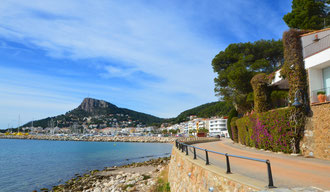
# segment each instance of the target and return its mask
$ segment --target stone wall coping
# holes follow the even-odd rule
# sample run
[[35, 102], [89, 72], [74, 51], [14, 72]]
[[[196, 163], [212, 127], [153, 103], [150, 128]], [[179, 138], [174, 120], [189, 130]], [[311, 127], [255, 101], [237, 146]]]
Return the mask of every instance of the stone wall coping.
[[311, 106], [315, 106], [322, 105], [330, 104], [330, 101], [325, 101], [327, 102], [324, 102], [320, 103], [322, 102], [316, 103], [311, 103]]
[[[174, 154], [177, 154], [188, 161], [189, 161], [197, 166], [199, 166], [204, 169], [208, 171], [218, 175], [221, 177], [227, 178], [229, 180], [236, 181], [234, 182], [240, 183], [254, 189], [259, 190], [268, 189], [267, 187], [267, 183], [266, 183], [250, 178], [236, 173], [232, 174], [226, 174], [226, 170], [220, 167], [212, 165], [205, 165], [205, 161], [198, 159], [195, 160], [190, 157], [192, 156], [187, 156], [174, 146], [173, 149], [176, 153]], [[267, 177], [267, 176], [265, 172], [265, 177]]]

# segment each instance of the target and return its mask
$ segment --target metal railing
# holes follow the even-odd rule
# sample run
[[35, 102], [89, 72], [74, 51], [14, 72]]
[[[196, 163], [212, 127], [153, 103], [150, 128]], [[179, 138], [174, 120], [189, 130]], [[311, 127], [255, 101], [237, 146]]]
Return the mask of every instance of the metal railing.
[[315, 41], [312, 43], [303, 47], [303, 57], [305, 58], [310, 56], [321, 51], [326, 49], [330, 47], [330, 34], [327, 35], [321, 38], [317, 41]]
[[186, 144], [178, 141], [177, 139], [175, 143], [177, 145], [176, 146], [182, 153], [185, 152], [187, 156], [188, 155], [189, 155], [188, 149], [189, 147], [193, 149], [193, 159], [197, 159], [196, 149], [203, 151], [205, 151], [205, 157], [206, 165], [209, 165], [210, 163], [209, 157], [208, 154], [209, 152], [212, 153], [225, 156], [226, 158], [226, 169], [227, 167], [226, 173], [228, 174], [232, 173], [231, 171], [229, 157], [239, 158], [242, 159], [255, 161], [259, 162], [266, 163], [267, 167], [268, 177], [268, 188], [275, 188], [273, 181], [272, 173], [271, 168], [270, 161], [268, 160], [266, 160], [254, 158], [242, 156], [234, 155], [231, 154], [218, 152], [201, 148], [191, 145]]

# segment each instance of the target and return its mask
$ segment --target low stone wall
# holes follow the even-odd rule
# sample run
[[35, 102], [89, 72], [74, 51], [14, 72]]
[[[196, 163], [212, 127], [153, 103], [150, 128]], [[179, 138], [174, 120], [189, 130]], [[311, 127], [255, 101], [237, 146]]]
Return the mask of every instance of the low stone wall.
[[205, 165], [205, 161], [198, 160], [193, 160], [190, 156], [186, 156], [185, 153], [181, 153], [175, 146], [172, 150], [171, 160], [169, 166], [169, 174], [168, 178], [170, 183], [171, 191], [176, 192], [205, 192], [212, 191], [209, 189], [213, 189], [213, 192], [228, 191], [228, 192], [235, 191], [239, 191], [243, 192], [248, 191], [259, 191], [264, 189], [265, 184], [255, 180], [236, 174], [225, 174], [226, 170], [220, 168], [212, 165]]
[[302, 155], [306, 156], [310, 156], [322, 159], [330, 160], [330, 103], [322, 103], [318, 104], [314, 104], [310, 107], [313, 112], [313, 117], [308, 117], [306, 123], [305, 127], [304, 136], [300, 143], [300, 147]]

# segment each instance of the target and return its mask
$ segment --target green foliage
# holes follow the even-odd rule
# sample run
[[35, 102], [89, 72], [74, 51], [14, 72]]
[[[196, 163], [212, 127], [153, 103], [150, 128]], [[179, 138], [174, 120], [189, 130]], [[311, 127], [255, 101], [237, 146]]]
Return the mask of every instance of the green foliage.
[[201, 105], [191, 109], [185, 111], [179, 114], [176, 118], [168, 120], [173, 123], [178, 123], [182, 122], [187, 121], [190, 115], [195, 115], [199, 117], [203, 117], [220, 116], [224, 116], [228, 115], [229, 111], [233, 108], [232, 104], [222, 101], [218, 101], [220, 102], [214, 102]]
[[318, 90], [317, 95], [323, 94], [321, 95], [325, 95], [325, 91], [319, 91]]
[[193, 129], [189, 130], [189, 132], [190, 134], [195, 133], [198, 131], [196, 129]]
[[288, 91], [284, 90], [274, 90], [271, 92], [271, 96], [270, 96], [272, 104], [272, 108], [278, 108], [287, 106]]
[[254, 75], [261, 72], [270, 73], [280, 68], [283, 62], [283, 48], [281, 39], [277, 41], [273, 40], [260, 40], [253, 43], [243, 43], [231, 44], [223, 51], [216, 55], [212, 62], [214, 72], [218, 73], [218, 77], [215, 78], [215, 91], [217, 95], [222, 96], [224, 100], [231, 103], [235, 103], [237, 105], [239, 113], [244, 113], [251, 110], [253, 106], [253, 102], [248, 102], [248, 96], [253, 90], [250, 81]]
[[177, 134], [178, 132], [178, 130], [177, 130], [172, 129], [168, 131], [172, 134]]
[[233, 117], [231, 120], [230, 124], [230, 128], [232, 133], [232, 136], [231, 137], [234, 142], [238, 142], [238, 129], [236, 123], [236, 122], [238, 119], [238, 117]]
[[233, 140], [231, 125], [231, 121], [233, 117], [237, 117], [238, 114], [235, 108], [234, 108], [229, 112], [228, 116], [227, 125], [227, 129], [231, 139]]
[[235, 121], [238, 129], [238, 139], [240, 143], [245, 145], [267, 150], [276, 151], [281, 151], [287, 153], [293, 152], [293, 146], [297, 144], [293, 142], [295, 139], [299, 139], [298, 135], [295, 131], [295, 124], [291, 120], [291, 115], [294, 108], [283, 108], [260, 113], [255, 113], [252, 115], [241, 118]]
[[251, 79], [251, 84], [253, 88], [254, 98], [254, 111], [258, 112], [262, 112], [266, 111], [270, 108], [269, 101], [269, 93], [270, 91], [268, 86], [269, 80], [268, 75], [267, 75], [264, 73], [260, 73], [256, 75]]
[[289, 31], [284, 32], [283, 36], [284, 54], [285, 62], [283, 66], [281, 71], [281, 75], [287, 79], [289, 83], [289, 89], [288, 98], [292, 104], [294, 101], [295, 94], [297, 90], [302, 90], [303, 94], [307, 93], [307, 77], [302, 54], [302, 46], [300, 36], [307, 32], [298, 30], [291, 29]]
[[154, 191], [157, 192], [170, 192], [171, 190], [170, 191], [170, 186], [169, 182], [165, 182], [163, 179], [159, 178], [157, 181], [156, 187]]
[[[105, 123], [105, 119], [100, 118], [100, 116], [109, 117], [109, 115], [114, 115], [117, 121], [126, 121], [130, 120], [135, 121], [147, 125], [159, 125], [165, 121], [165, 119], [157, 117], [147, 114], [139, 112], [124, 108], [120, 108], [112, 104], [108, 103], [108, 108], [94, 108], [92, 112], [88, 112], [80, 108], [79, 107], [66, 113], [65, 115], [59, 115], [54, 117], [50, 117], [33, 122], [33, 125], [36, 127], [40, 126], [44, 128], [49, 126], [48, 124], [51, 119], [55, 122], [62, 122], [57, 125], [60, 127], [68, 127], [72, 126], [74, 122], [82, 122], [85, 117], [94, 116], [99, 116], [96, 118], [92, 118], [91, 124], [97, 124], [99, 125]], [[32, 122], [30, 122], [22, 126], [30, 126]], [[124, 114], [119, 116], [115, 114]], [[130, 125], [134, 127], [134, 124]]]
[[152, 178], [148, 175], [144, 175], [143, 173], [142, 177], [143, 175], [143, 180], [146, 180]]
[[198, 128], [198, 133], [208, 133], [210, 131], [208, 129], [204, 128], [200, 128], [199, 130]]
[[[284, 16], [283, 19], [290, 28], [305, 29], [321, 29], [330, 25], [329, 4], [329, 0], [293, 0], [292, 3], [292, 11]], [[324, 23], [325, 21], [325, 25], [324, 27]]]

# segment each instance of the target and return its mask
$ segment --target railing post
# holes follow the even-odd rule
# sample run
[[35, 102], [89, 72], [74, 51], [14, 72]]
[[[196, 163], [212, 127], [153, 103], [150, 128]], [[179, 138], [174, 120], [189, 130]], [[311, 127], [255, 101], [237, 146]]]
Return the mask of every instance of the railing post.
[[206, 165], [209, 165], [209, 161], [208, 152], [205, 148], [206, 158]]
[[185, 149], [186, 151], [186, 155], [188, 155], [188, 145], [187, 144]]
[[196, 157], [196, 151], [195, 147], [193, 147], [194, 151], [194, 159], [198, 159]]
[[228, 153], [225, 154], [226, 157], [226, 161], [227, 169], [226, 173], [229, 174], [231, 173], [230, 165]]
[[272, 173], [271, 170], [270, 161], [268, 160], [267, 159], [266, 164], [267, 164], [268, 176], [269, 181], [268, 188], [275, 188], [274, 184], [273, 183]]

